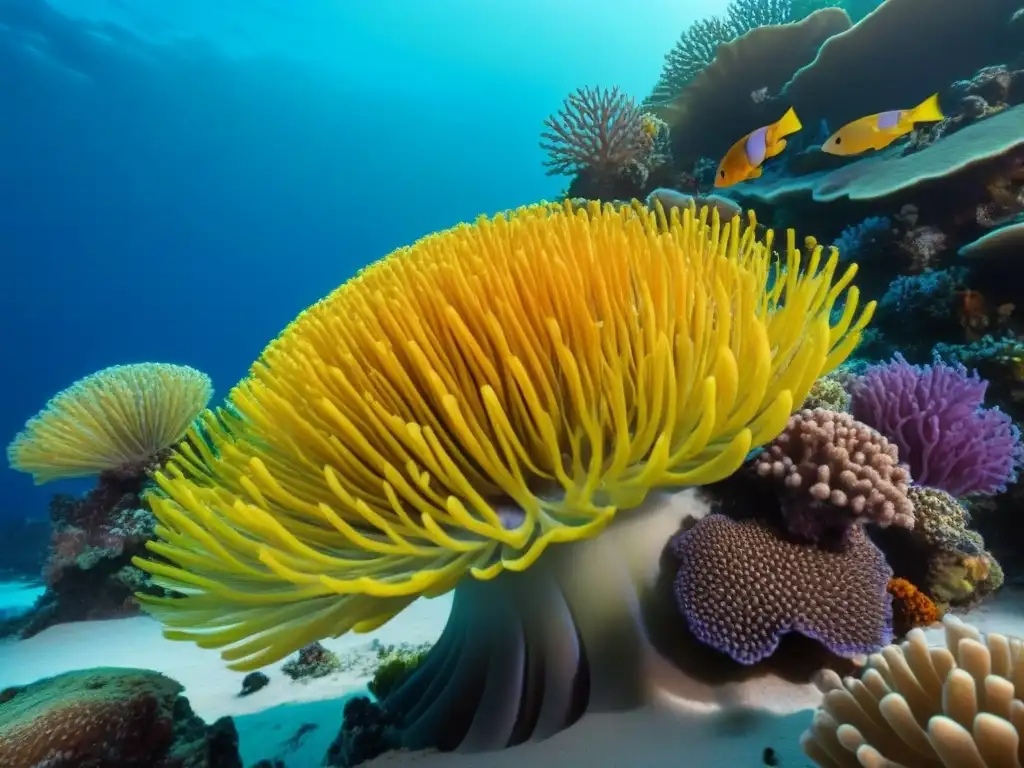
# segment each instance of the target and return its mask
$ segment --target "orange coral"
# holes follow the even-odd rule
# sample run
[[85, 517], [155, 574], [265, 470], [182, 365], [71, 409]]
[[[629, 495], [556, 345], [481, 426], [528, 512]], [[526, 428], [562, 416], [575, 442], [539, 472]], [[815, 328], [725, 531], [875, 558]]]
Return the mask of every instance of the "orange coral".
[[888, 582], [887, 590], [893, 598], [893, 624], [894, 634], [898, 637], [904, 635], [913, 628], [929, 626], [939, 620], [940, 614], [938, 607], [928, 596], [914, 585], [905, 579], [899, 578], [893, 578]]

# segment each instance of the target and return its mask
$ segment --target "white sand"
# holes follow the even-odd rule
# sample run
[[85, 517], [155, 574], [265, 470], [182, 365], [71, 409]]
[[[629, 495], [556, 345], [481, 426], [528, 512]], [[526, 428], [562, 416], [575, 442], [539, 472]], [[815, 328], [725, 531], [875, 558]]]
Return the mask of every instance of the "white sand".
[[[158, 670], [181, 682], [196, 712], [208, 722], [225, 715], [235, 716], [246, 766], [264, 758], [281, 758], [289, 768], [312, 768], [318, 765], [338, 729], [345, 698], [365, 691], [366, 673], [359, 669], [304, 683], [294, 683], [280, 672], [280, 663], [263, 670], [271, 677], [270, 685], [246, 698], [237, 696], [244, 675], [226, 670], [217, 653], [163, 639], [157, 623], [145, 617], [56, 626], [28, 640], [0, 643], [0, 689], [71, 670], [99, 666], [137, 667]], [[772, 747], [784, 768], [804, 768], [811, 764], [799, 753], [798, 738], [810, 719], [814, 698], [805, 687], [760, 683], [729, 689], [685, 691], [691, 702], [665, 702], [674, 709], [690, 710], [682, 718], [654, 710], [589, 716], [569, 730], [545, 742], [524, 745], [493, 755], [392, 754], [368, 764], [382, 768], [410, 764], [425, 768], [520, 768], [524, 765], [557, 765], [561, 768], [610, 768], [758, 766], [765, 747]], [[370, 660], [374, 638], [384, 644], [433, 642], [442, 629], [450, 607], [449, 599], [416, 602], [396, 619], [372, 634], [324, 641], [325, 646], [346, 658], [357, 653]], [[984, 630], [1024, 636], [1024, 593], [1004, 593], [964, 619]], [[706, 705], [710, 692], [719, 703], [759, 705], [763, 712]], [[941, 643], [941, 630], [932, 630], [934, 643]]]

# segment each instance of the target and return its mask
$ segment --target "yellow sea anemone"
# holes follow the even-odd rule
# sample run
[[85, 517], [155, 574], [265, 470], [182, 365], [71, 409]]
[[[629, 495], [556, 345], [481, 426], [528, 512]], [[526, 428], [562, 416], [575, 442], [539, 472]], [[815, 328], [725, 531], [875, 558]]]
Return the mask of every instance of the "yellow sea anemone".
[[[228, 399], [233, 410], [207, 414], [156, 478], [161, 491], [151, 501], [160, 522], [154, 560], [136, 562], [181, 598], [139, 598], [167, 627], [166, 636], [220, 649], [234, 670], [257, 669], [320, 637], [377, 628], [419, 596], [439, 595], [467, 579], [475, 584], [530, 568], [550, 545], [596, 537], [620, 511], [638, 507], [651, 490], [709, 483], [734, 473], [752, 448], [774, 439], [817, 378], [847, 358], [874, 308], [870, 303], [858, 317], [852, 267], [836, 280], [837, 255], [799, 254], [791, 232], [781, 260], [772, 254], [772, 234], [759, 241], [752, 214], [747, 226], [690, 209], [666, 222], [663, 212], [593, 205], [587, 210], [541, 205], [435, 234], [376, 263], [299, 316], [269, 347]], [[834, 326], [829, 315], [837, 302], [844, 308]]]
[[79, 380], [52, 398], [38, 415], [33, 417], [7, 448], [8, 461], [12, 469], [32, 474], [36, 485], [57, 479], [90, 476], [131, 466], [145, 465], [182, 438], [190, 424], [206, 407], [212, 394], [210, 377], [190, 367], [170, 364], [142, 363], [109, 367]]

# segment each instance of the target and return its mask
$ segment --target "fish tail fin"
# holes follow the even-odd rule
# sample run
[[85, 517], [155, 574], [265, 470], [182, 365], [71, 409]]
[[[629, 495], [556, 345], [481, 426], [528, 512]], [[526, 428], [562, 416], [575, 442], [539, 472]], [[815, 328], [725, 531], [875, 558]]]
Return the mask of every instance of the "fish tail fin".
[[943, 120], [945, 117], [941, 110], [938, 98], [938, 93], [931, 96], [911, 111], [909, 116], [912, 123], [927, 122], [934, 122]]
[[787, 140], [782, 137], [766, 148], [766, 158], [771, 158], [776, 156], [782, 152], [787, 146]]
[[801, 130], [803, 126], [796, 113], [794, 108], [791, 107], [779, 120], [776, 124], [775, 129], [775, 137], [780, 138], [795, 133]]

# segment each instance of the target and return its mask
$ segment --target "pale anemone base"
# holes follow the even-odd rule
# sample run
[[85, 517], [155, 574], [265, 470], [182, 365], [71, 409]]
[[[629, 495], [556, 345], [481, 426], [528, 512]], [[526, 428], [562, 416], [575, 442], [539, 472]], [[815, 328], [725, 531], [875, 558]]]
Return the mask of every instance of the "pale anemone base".
[[[435, 747], [462, 752], [483, 752], [550, 738], [587, 714], [651, 707], [695, 713], [747, 706], [784, 714], [817, 704], [817, 693], [810, 681], [820, 666], [816, 661], [782, 679], [767, 665], [741, 669], [703, 648], [680, 648], [673, 641], [686, 630], [664, 584], [663, 561], [666, 545], [688, 518], [700, 519], [710, 508], [693, 490], [652, 496], [641, 508], [625, 513], [598, 538], [552, 548], [524, 573], [507, 573], [489, 582], [467, 580], [457, 588], [450, 618], [441, 637], [417, 672], [385, 701], [386, 710], [397, 716], [402, 747], [413, 750]], [[725, 666], [727, 679], [693, 675], [694, 666]]]

